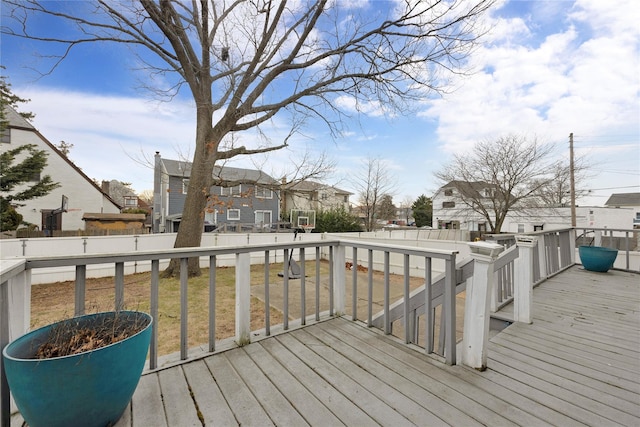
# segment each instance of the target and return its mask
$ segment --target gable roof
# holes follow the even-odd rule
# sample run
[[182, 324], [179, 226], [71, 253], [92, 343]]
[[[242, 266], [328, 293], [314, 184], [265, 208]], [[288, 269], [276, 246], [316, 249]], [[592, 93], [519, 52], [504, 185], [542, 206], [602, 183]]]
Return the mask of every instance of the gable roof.
[[5, 105], [5, 117], [8, 122], [8, 128], [13, 128], [34, 132], [42, 142], [57, 155], [61, 158], [84, 179], [88, 182], [101, 194], [105, 197], [119, 209], [123, 208], [109, 195], [101, 190], [103, 189], [94, 181], [90, 178], [54, 145], [46, 138], [30, 123], [25, 119], [14, 109], [10, 105]]
[[[216, 181], [216, 185], [222, 185], [226, 182], [246, 182], [259, 183], [269, 185], [273, 185], [278, 182], [266, 173], [258, 170], [238, 168], [226, 166], [223, 167], [215, 166], [213, 172], [214, 181]], [[176, 176], [186, 178], [190, 177], [192, 165], [190, 162], [172, 160], [163, 158], [162, 160], [166, 173], [171, 176]]]
[[491, 184], [484, 181], [480, 181], [470, 182], [458, 180], [454, 180], [442, 186], [437, 192], [437, 193], [445, 189], [454, 188], [463, 194], [469, 197], [473, 197], [477, 194], [484, 198], [483, 190], [490, 188], [497, 188], [496, 184]]
[[27, 120], [23, 117], [14, 109], [10, 106], [6, 105], [4, 110], [5, 118], [8, 124], [8, 127], [14, 128], [18, 128], [28, 130], [36, 130], [34, 126]]
[[286, 189], [299, 192], [312, 192], [324, 189], [333, 189], [336, 193], [341, 194], [349, 195], [353, 193], [340, 189], [336, 187], [312, 181], [302, 181], [287, 185]]
[[640, 193], [613, 193], [609, 198], [605, 204], [605, 206], [640, 206]]

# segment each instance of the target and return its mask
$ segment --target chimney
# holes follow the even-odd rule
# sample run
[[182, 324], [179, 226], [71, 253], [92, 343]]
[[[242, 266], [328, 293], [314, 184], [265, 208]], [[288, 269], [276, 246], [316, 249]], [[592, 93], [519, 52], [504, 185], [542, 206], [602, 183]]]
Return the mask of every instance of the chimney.
[[101, 183], [102, 192], [108, 195], [110, 195], [110, 182], [108, 181], [103, 180]]

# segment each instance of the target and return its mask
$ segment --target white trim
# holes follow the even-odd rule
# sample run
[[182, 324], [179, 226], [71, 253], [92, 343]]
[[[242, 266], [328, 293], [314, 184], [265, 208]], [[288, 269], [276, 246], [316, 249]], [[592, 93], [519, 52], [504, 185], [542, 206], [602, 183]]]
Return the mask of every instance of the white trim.
[[[227, 209], [227, 220], [232, 221], [239, 221], [240, 219], [241, 212], [240, 209]], [[230, 215], [231, 212], [237, 212], [237, 218], [232, 218]]]

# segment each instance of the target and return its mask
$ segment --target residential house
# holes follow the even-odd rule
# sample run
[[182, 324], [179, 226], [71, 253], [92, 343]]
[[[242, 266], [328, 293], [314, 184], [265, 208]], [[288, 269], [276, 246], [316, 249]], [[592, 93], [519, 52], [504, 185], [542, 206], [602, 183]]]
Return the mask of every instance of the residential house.
[[[223, 226], [234, 229], [248, 225], [269, 227], [279, 219], [279, 184], [275, 179], [263, 172], [256, 170], [215, 166], [213, 172], [215, 184], [210, 189], [209, 201], [204, 213], [205, 222], [204, 231], [212, 231]], [[153, 224], [153, 232], [177, 232], [181, 220], [191, 171], [191, 162], [163, 159], [157, 151], [155, 158]]]
[[[433, 196], [433, 226], [442, 229], [448, 228], [464, 230], [474, 232], [486, 232], [490, 231], [487, 219], [474, 211], [463, 202], [460, 192], [475, 192], [476, 197], [484, 198], [489, 204], [492, 189], [492, 185], [484, 182], [467, 183], [459, 181], [453, 181], [441, 187]], [[508, 233], [521, 233], [564, 228], [571, 226], [571, 207], [532, 207], [524, 209], [513, 209], [509, 211], [500, 231]], [[607, 226], [612, 228], [627, 229], [631, 227], [634, 213], [640, 210], [622, 206], [618, 208], [602, 207], [578, 206], [576, 210], [576, 226], [581, 227], [603, 227]], [[629, 196], [628, 201], [633, 203], [635, 199]], [[611, 200], [617, 200], [612, 196]]]
[[433, 213], [433, 220], [432, 227], [440, 229], [459, 229], [482, 232], [489, 231], [489, 225], [484, 217], [470, 209], [463, 201], [463, 198], [467, 198], [473, 195], [480, 199], [485, 198], [489, 202], [494, 186], [485, 182], [473, 182], [451, 181], [437, 190], [432, 199]]
[[352, 193], [332, 186], [312, 181], [301, 181], [293, 184], [283, 185], [282, 192], [282, 196], [281, 211], [285, 214], [289, 214], [292, 209], [301, 210], [313, 210], [320, 211], [331, 210], [341, 208], [348, 212], [350, 208], [349, 197]]
[[[75, 230], [84, 229], [83, 214], [88, 213], [119, 213], [121, 207], [91, 179], [68, 158], [63, 154], [32, 125], [8, 105], [5, 111], [8, 127], [2, 134], [0, 146], [0, 153], [28, 144], [34, 144], [38, 150], [44, 150], [47, 154], [47, 164], [41, 174], [51, 176], [52, 180], [60, 184], [58, 188], [53, 190], [47, 195], [19, 203], [24, 205], [17, 207], [17, 212], [24, 216], [22, 221], [33, 224], [42, 230]], [[62, 213], [63, 195], [67, 203], [66, 208]], [[40, 176], [34, 176], [33, 180], [39, 180]]]
[[631, 209], [633, 217], [632, 219], [633, 223], [633, 228], [640, 228], [640, 193], [636, 192], [637, 193], [613, 193], [609, 198], [605, 204], [605, 206], [613, 208], [620, 208]]
[[123, 208], [121, 209], [135, 209], [140, 207], [140, 201], [134, 190], [120, 181], [116, 180], [107, 181], [103, 180], [101, 184], [102, 191], [107, 194]]

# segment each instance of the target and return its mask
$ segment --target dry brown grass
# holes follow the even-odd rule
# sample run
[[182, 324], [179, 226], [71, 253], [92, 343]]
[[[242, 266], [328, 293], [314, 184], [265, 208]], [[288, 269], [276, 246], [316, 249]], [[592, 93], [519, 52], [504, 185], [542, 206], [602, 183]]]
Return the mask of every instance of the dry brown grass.
[[[34, 328], [72, 317], [74, 312], [74, 282], [68, 281], [33, 286], [32, 291], [31, 327]], [[159, 355], [170, 354], [180, 349], [180, 287], [178, 279], [160, 279], [159, 293], [158, 346]], [[188, 279], [188, 343], [190, 347], [208, 343], [209, 295], [208, 270], [204, 268], [202, 276]], [[232, 337], [235, 331], [235, 268], [220, 267], [216, 272], [216, 340]], [[90, 313], [112, 310], [115, 304], [114, 277], [104, 278], [86, 279], [86, 312]], [[125, 309], [150, 312], [150, 289], [151, 277], [150, 273], [140, 273], [125, 276]], [[253, 296], [251, 304], [251, 330], [264, 328], [265, 307], [263, 302]], [[252, 284], [264, 283], [263, 266], [256, 266], [252, 268]], [[282, 323], [282, 313], [278, 310], [271, 308], [271, 325]], [[277, 280], [277, 273], [283, 267], [274, 264], [270, 280]]]
[[[33, 286], [32, 291], [32, 328], [38, 327], [74, 316], [74, 285], [71, 281]], [[159, 288], [158, 351], [163, 356], [180, 350], [180, 295], [178, 279], [161, 279]], [[208, 341], [209, 281], [208, 269], [202, 269], [202, 276], [188, 279], [188, 347], [206, 345]], [[235, 332], [235, 267], [219, 267], [216, 272], [216, 331], [215, 336], [217, 340], [232, 337]], [[87, 313], [112, 310], [115, 302], [114, 278], [86, 279], [86, 309]], [[150, 288], [150, 272], [125, 276], [125, 309], [149, 312]], [[265, 328], [264, 279], [264, 265], [253, 265], [251, 269], [251, 331]], [[270, 264], [270, 325], [282, 324], [283, 320], [283, 296], [282, 279], [276, 275], [283, 270], [283, 264]], [[313, 314], [315, 293], [315, 261], [308, 261], [306, 265], [306, 315]], [[358, 314], [360, 319], [366, 318], [367, 271], [358, 267]], [[300, 317], [300, 280], [290, 280], [289, 293], [289, 319]], [[328, 309], [328, 263], [322, 260], [320, 288], [321, 311]], [[382, 309], [383, 273], [374, 271], [374, 313]], [[390, 279], [390, 300], [394, 301], [402, 296], [403, 280], [402, 276], [391, 274]], [[461, 338], [464, 307], [464, 293], [457, 296], [458, 306], [458, 338]], [[345, 271], [346, 285], [346, 313], [351, 314], [351, 271]], [[422, 278], [411, 278], [411, 290], [423, 284]], [[402, 327], [394, 327], [394, 335], [402, 335]], [[435, 323], [439, 324], [438, 316]]]

